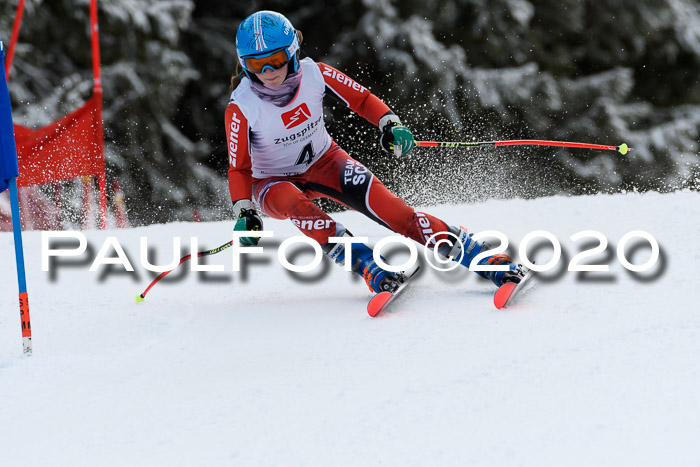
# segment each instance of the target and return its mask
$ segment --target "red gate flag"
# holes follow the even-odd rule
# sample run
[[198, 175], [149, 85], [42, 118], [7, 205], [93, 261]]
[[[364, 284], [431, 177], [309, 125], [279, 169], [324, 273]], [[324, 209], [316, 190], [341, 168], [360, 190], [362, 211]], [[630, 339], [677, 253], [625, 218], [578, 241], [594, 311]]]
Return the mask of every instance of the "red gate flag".
[[[84, 176], [95, 176], [99, 179], [100, 197], [100, 228], [106, 229], [106, 185], [102, 112], [102, 89], [100, 75], [97, 0], [90, 0], [90, 20], [93, 66], [93, 96], [79, 109], [45, 127], [35, 130], [18, 125], [14, 125], [15, 138], [21, 176], [17, 178], [17, 186], [24, 187], [69, 180]], [[12, 51], [18, 36], [24, 4], [24, 0], [20, 0], [15, 20], [10, 51]], [[13, 61], [10, 53], [6, 76], [9, 76], [9, 65]]]
[[86, 175], [100, 176], [104, 174], [104, 159], [101, 142], [102, 121], [98, 107], [101, 95], [94, 94], [81, 108], [42, 128], [35, 130], [14, 124], [19, 160], [20, 175], [17, 181], [20, 187], [44, 184], [74, 179]]

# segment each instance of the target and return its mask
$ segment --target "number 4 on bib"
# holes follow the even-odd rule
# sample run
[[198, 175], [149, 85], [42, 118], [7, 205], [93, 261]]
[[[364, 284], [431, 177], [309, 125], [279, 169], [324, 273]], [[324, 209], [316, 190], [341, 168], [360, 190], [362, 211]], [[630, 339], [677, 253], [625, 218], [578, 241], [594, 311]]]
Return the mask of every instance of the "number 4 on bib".
[[312, 144], [311, 142], [304, 146], [296, 162], [296, 165], [309, 164], [313, 161], [314, 157], [314, 153]]

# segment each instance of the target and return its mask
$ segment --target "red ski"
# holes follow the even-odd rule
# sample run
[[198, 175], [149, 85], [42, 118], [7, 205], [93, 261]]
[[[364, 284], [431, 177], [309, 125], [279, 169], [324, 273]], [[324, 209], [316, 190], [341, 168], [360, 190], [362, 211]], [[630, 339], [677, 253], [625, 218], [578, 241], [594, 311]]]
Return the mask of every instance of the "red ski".
[[509, 282], [498, 288], [494, 296], [494, 304], [497, 309], [501, 309], [507, 307], [512, 304], [516, 296], [526, 288], [525, 285], [531, 279], [533, 271], [529, 269], [519, 283]]
[[394, 301], [397, 296], [401, 294], [410, 281], [416, 274], [420, 268], [416, 267], [409, 275], [405, 275], [404, 279], [400, 286], [393, 292], [381, 292], [372, 297], [369, 302], [367, 308], [368, 314], [372, 317], [376, 317], [381, 312], [386, 311], [390, 304]]

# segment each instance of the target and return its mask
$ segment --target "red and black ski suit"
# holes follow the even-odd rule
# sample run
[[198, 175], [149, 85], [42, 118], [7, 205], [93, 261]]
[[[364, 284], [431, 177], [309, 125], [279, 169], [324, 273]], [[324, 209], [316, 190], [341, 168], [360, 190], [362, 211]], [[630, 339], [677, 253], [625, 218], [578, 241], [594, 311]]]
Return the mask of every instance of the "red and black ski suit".
[[324, 124], [322, 103], [324, 95], [332, 95], [374, 125], [378, 125], [381, 117], [391, 112], [387, 105], [358, 83], [332, 67], [307, 58], [301, 61], [303, 76], [296, 95], [288, 105], [280, 108], [259, 98], [251, 89], [248, 79], [244, 79], [232, 95], [226, 111], [226, 127], [230, 168], [228, 172], [231, 201], [254, 198], [264, 213], [275, 219], [289, 219], [305, 234], [323, 245], [333, 236], [342, 235], [345, 229], [311, 201], [320, 197], [329, 198], [364, 214], [393, 231], [423, 244], [435, 233], [448, 231], [447, 224], [428, 214], [416, 211], [392, 193], [367, 168], [351, 157], [329, 137]]

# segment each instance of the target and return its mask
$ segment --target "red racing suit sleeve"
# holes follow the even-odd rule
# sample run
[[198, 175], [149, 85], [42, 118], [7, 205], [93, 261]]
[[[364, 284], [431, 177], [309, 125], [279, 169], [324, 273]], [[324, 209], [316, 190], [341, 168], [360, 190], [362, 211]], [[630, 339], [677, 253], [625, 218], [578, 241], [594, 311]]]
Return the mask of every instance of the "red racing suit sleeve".
[[228, 156], [229, 163], [228, 176], [230, 195], [233, 202], [243, 199], [251, 199], [252, 193], [252, 179], [251, 160], [249, 150], [248, 133], [249, 129], [247, 120], [239, 108], [235, 103], [231, 102], [226, 109], [225, 116]]
[[326, 86], [326, 93], [332, 93], [332, 96], [342, 102], [353, 111], [373, 124], [377, 127], [381, 117], [392, 111], [388, 106], [366, 88], [336, 69], [324, 63], [316, 62], [323, 75]]

